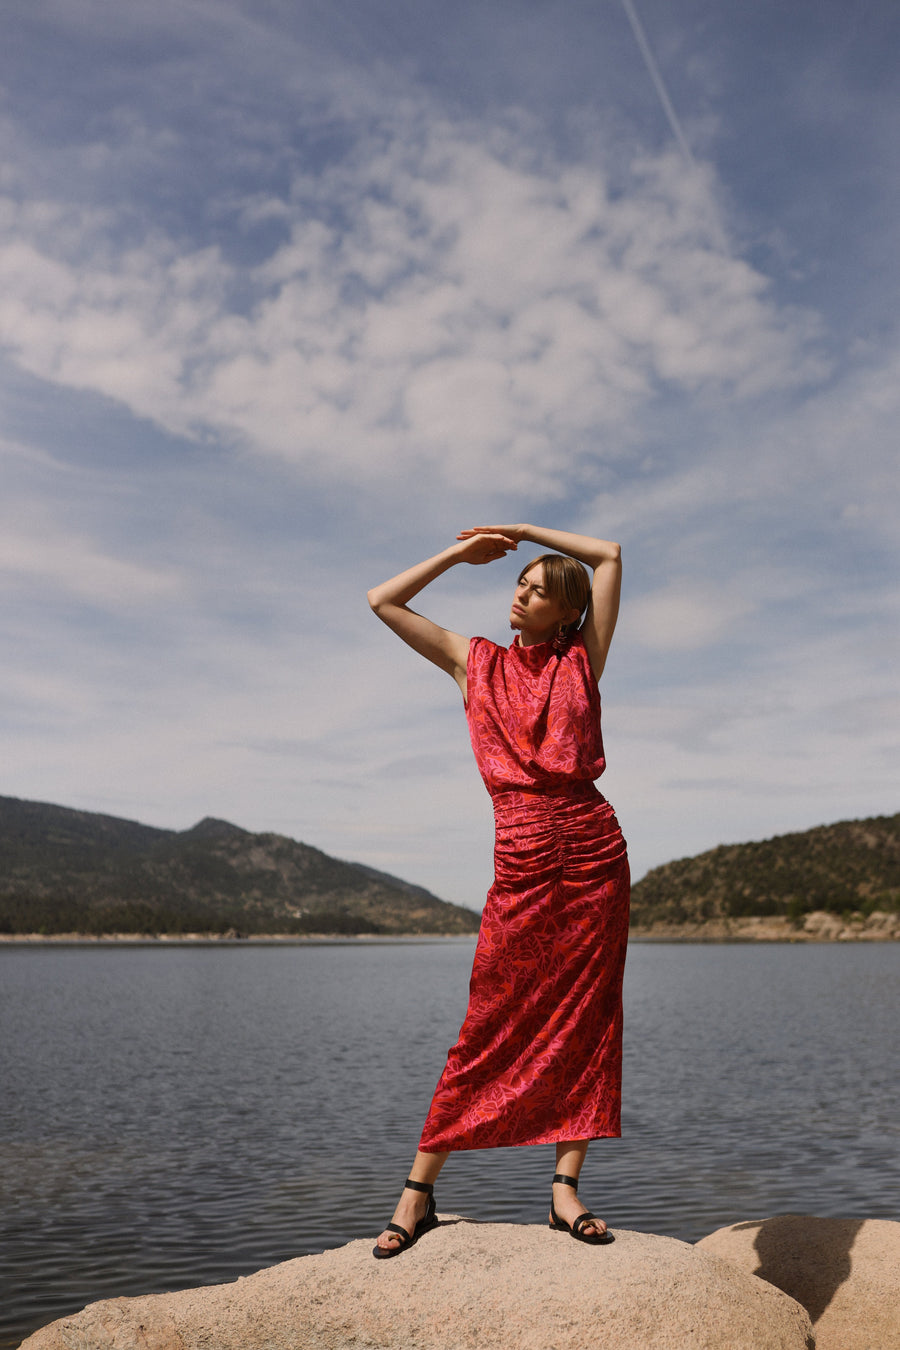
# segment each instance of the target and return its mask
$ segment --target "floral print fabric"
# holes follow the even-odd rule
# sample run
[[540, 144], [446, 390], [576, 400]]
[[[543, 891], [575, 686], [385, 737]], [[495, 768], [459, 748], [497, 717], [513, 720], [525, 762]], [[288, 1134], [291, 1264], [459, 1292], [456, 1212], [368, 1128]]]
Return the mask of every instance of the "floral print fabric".
[[468, 657], [466, 710], [470, 737], [478, 766], [489, 792], [507, 788], [566, 789], [573, 781], [594, 781], [606, 769], [601, 732], [601, 701], [583, 640], [578, 633], [559, 655], [551, 643], [519, 647], [518, 638], [508, 650], [484, 638], [472, 638]]
[[561, 655], [549, 644], [503, 649], [483, 638], [473, 639], [469, 653], [467, 712], [476, 758], [495, 805], [495, 880], [488, 894], [474, 959], [467, 1014], [436, 1090], [419, 1145], [426, 1152], [557, 1142], [620, 1134], [622, 1011], [621, 995], [628, 927], [629, 875], [625, 844], [612, 809], [590, 781], [604, 767], [597, 691], [582, 640], [578, 636]]

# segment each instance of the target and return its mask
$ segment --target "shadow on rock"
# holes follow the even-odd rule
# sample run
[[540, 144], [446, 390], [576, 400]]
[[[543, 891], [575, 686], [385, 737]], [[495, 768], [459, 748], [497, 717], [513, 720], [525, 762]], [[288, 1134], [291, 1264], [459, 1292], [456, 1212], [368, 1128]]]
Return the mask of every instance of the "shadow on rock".
[[736, 1225], [735, 1230], [757, 1228], [754, 1246], [759, 1264], [754, 1274], [781, 1289], [805, 1307], [813, 1324], [817, 1323], [851, 1273], [851, 1252], [863, 1220], [830, 1220], [823, 1224], [804, 1216], [784, 1215], [745, 1225]]

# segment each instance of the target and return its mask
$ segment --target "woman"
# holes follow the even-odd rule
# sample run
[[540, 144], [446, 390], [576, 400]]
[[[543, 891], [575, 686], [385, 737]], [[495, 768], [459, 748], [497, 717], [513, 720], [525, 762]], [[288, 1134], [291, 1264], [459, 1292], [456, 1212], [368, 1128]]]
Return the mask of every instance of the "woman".
[[[383, 1259], [401, 1254], [436, 1223], [433, 1185], [451, 1150], [555, 1142], [557, 1169], [552, 1186], [550, 1226], [591, 1244], [613, 1240], [603, 1221], [587, 1211], [577, 1197], [577, 1183], [590, 1139], [620, 1135], [621, 993], [628, 925], [629, 875], [625, 844], [611, 808], [593, 785], [604, 769], [598, 685], [615, 627], [619, 604], [621, 568], [619, 545], [585, 536], [522, 524], [462, 530], [453, 546], [368, 592], [372, 610], [412, 648], [454, 677], [462, 692], [473, 749], [496, 812], [495, 878], [487, 899], [475, 954], [467, 1016], [435, 1092], [412, 1169], [390, 1224], [378, 1239], [373, 1255]], [[509, 617], [516, 637], [508, 650], [480, 636], [472, 639], [440, 627], [407, 606], [423, 588], [456, 563], [487, 564], [526, 542], [557, 551], [531, 561], [519, 577]]]

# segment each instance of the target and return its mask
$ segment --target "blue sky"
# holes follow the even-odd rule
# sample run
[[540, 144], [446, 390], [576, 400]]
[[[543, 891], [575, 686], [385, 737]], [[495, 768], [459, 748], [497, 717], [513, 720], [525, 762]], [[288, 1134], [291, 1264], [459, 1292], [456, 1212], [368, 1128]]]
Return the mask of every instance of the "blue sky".
[[[619, 539], [626, 563], [622, 617], [603, 684], [609, 769], [603, 783], [628, 835], [635, 872], [709, 847], [897, 809], [897, 431], [900, 400], [897, 6], [892, 0], [736, 4], [736, 0], [503, 0], [438, 6], [430, 1], [9, 0], [0, 63], [0, 354], [3, 792], [185, 829], [208, 813], [376, 865], [478, 909], [490, 879], [491, 810], [473, 765], [455, 685], [400, 645], [367, 611], [366, 587], [442, 547], [468, 524], [525, 520]], [[436, 583], [420, 607], [447, 626], [504, 640], [508, 597], [520, 556], [486, 569], [458, 568]]]

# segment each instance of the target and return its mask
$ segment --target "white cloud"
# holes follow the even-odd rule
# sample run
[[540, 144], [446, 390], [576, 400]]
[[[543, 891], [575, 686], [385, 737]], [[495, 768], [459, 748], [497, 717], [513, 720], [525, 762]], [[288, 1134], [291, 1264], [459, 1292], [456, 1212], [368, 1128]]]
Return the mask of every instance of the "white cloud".
[[898, 700], [887, 656], [887, 640], [881, 650], [851, 641], [842, 624], [786, 643], [776, 639], [749, 659], [719, 675], [716, 665], [689, 683], [674, 679], [662, 698], [655, 687], [643, 698], [629, 697], [627, 673], [617, 672], [609, 708], [607, 747], [611, 762], [607, 788], [630, 838], [639, 873], [650, 864], [690, 855], [721, 843], [764, 837], [848, 818], [889, 813], [897, 809]]
[[23, 369], [64, 386], [100, 392], [179, 435], [211, 433], [328, 475], [380, 475], [415, 461], [445, 481], [465, 474], [486, 491], [515, 479], [524, 493], [547, 492], [563, 468], [571, 479], [586, 462], [622, 455], [634, 439], [634, 420], [662, 387], [738, 398], [795, 385], [822, 375], [813, 318], [776, 306], [760, 273], [717, 249], [718, 211], [711, 175], [664, 156], [637, 162], [625, 192], [611, 193], [599, 168], [528, 159], [509, 131], [499, 140], [431, 117], [419, 106], [416, 121], [366, 139], [352, 159], [313, 178], [296, 178], [290, 201], [249, 199], [245, 211], [283, 214], [291, 235], [263, 264], [239, 269], [214, 247], [187, 253], [156, 232], [138, 246], [115, 252], [109, 220], [84, 215], [79, 249], [74, 248], [71, 210], [55, 202], [20, 210], [5, 202], [0, 250], [0, 339]]
[[143, 567], [101, 552], [86, 538], [36, 537], [6, 532], [0, 540], [0, 575], [37, 580], [54, 588], [97, 603], [127, 606], [143, 600], [171, 597], [179, 584], [175, 577], [160, 570]]
[[628, 606], [623, 617], [620, 638], [662, 651], [676, 652], [708, 646], [726, 640], [736, 627], [754, 608], [753, 600], [730, 585], [716, 587], [713, 583], [703, 583], [692, 577], [671, 582], [656, 592], [635, 598]]
[[[127, 544], [118, 555], [87, 531], [72, 528], [64, 518], [64, 511], [24, 494], [19, 489], [0, 506], [0, 586], [10, 595], [68, 597], [111, 611], [126, 611], [133, 607], [173, 602], [183, 592], [184, 580], [172, 567], [144, 564], [126, 556]], [[41, 456], [28, 456], [46, 472], [48, 467], [61, 474], [60, 466], [41, 461]]]

